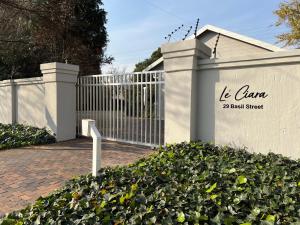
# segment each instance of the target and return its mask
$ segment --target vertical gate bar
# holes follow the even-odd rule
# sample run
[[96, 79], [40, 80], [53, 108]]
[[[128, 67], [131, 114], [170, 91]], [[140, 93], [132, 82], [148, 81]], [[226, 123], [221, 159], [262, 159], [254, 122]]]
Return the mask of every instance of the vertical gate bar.
[[108, 87], [107, 79], [108, 79], [106, 76], [106, 82], [105, 86], [106, 92], [106, 98], [105, 96], [107, 108], [106, 112], [107, 122], [106, 131], [107, 129], [107, 137], [111, 136], [110, 135], [110, 114], [109, 109], [110, 111], [110, 105], [108, 99], [109, 94], [108, 89], [109, 85]]
[[128, 131], [127, 139], [128, 141], [132, 141], [131, 135], [131, 131], [132, 121], [131, 123], [132, 113], [131, 99], [132, 97], [132, 88], [130, 83], [131, 75], [133, 74], [129, 74], [128, 76], [128, 80], [129, 86], [128, 84], [129, 96], [129, 115], [128, 119], [129, 117], [128, 125], [128, 129], [127, 133]]
[[123, 84], [123, 80], [124, 74], [120, 74], [119, 81], [120, 85], [119, 86], [119, 95], [118, 99], [119, 107], [119, 139], [123, 140], [122, 139], [123, 135], [123, 116], [122, 111], [123, 113], [122, 103], [123, 99], [122, 101], [122, 94]]
[[79, 77], [80, 89], [80, 122], [79, 120], [80, 128], [80, 133], [78, 134], [81, 134], [82, 127], [81, 126], [81, 121], [83, 117], [83, 108], [84, 104], [83, 97], [83, 88], [82, 81], [82, 77]]
[[81, 93], [80, 92], [80, 80], [78, 77], [77, 82], [78, 94], [77, 92], [78, 96], [78, 100], [77, 105], [78, 103], [77, 119], [77, 125], [78, 129], [77, 131], [77, 135], [80, 134], [80, 125], [81, 117], [80, 119], [81, 115], [80, 115], [81, 113], [80, 108], [81, 104], [80, 97]]
[[97, 87], [98, 81], [97, 83], [98, 79], [98, 76], [96, 76], [94, 77], [94, 81], [95, 97], [95, 104], [94, 108], [95, 114], [96, 125], [97, 129], [101, 132], [99, 124], [98, 113], [99, 113], [98, 110], [98, 102], [99, 98], [98, 93], [98, 85]]
[[145, 136], [144, 140], [146, 144], [147, 142], [147, 132], [148, 128], [147, 124], [148, 126], [147, 120], [148, 120], [147, 116], [148, 117], [147, 113], [148, 107], [148, 89], [147, 91], [148, 87], [147, 83], [148, 81], [148, 77], [149, 73], [145, 73], [145, 86], [146, 84], [145, 88], [144, 99], [145, 103], [144, 101], [145, 111], [145, 129], [144, 127], [145, 132]]
[[80, 87], [81, 85], [80, 90], [81, 94], [80, 92], [81, 97], [80, 95], [81, 101], [81, 110], [80, 125], [82, 131], [81, 121], [84, 117], [84, 103], [85, 105], [84, 96], [84, 81], [83, 77], [80, 77]]
[[122, 98], [123, 80], [124, 74], [120, 74], [120, 78], [119, 81], [120, 79], [119, 92], [119, 98], [118, 96], [119, 107], [120, 111], [119, 109], [119, 138], [122, 139], [123, 135], [123, 116], [122, 112], [123, 114], [122, 102], [123, 102]]
[[83, 109], [82, 113], [83, 113], [82, 115], [84, 119], [86, 118], [85, 113], [86, 109], [87, 105], [86, 107], [87, 102], [86, 97], [86, 85], [85, 87], [86, 83], [86, 80], [83, 76], [82, 78], [82, 87], [83, 91], [82, 89], [83, 94], [82, 92], [83, 96]]
[[113, 129], [112, 132], [113, 138], [115, 138], [115, 75], [113, 75], [112, 78], [112, 117], [113, 115], [112, 124], [113, 122], [112, 129]]
[[127, 75], [125, 72], [122, 77], [122, 84], [121, 93], [122, 98], [121, 105], [122, 118], [121, 123], [122, 134], [121, 139], [123, 140], [127, 140], [126, 136], [127, 132], [126, 131], [127, 125], [126, 121], [127, 121], [126, 103], [127, 97]]
[[161, 89], [162, 73], [159, 73], [159, 78], [160, 76], [159, 82], [160, 80], [159, 85], [159, 145], [161, 145], [161, 122], [162, 124], [161, 117], [161, 105], [162, 101], [161, 96], [162, 89]]
[[141, 123], [140, 135], [141, 134], [140, 142], [142, 142], [143, 138], [143, 115], [144, 117], [143, 113], [144, 115], [143, 104], [144, 104], [143, 99], [144, 90], [143, 87], [143, 75], [141, 72], [141, 81], [140, 85], [141, 91], [141, 105], [140, 103], [141, 111], [141, 121], [140, 119]]
[[157, 73], [155, 73], [155, 82], [154, 84], [155, 88], [154, 86], [155, 91], [154, 89], [155, 95], [154, 93], [155, 97], [154, 113], [154, 143], [156, 146], [157, 142], [157, 103], [158, 105], [157, 100], [158, 100], [157, 97], [157, 83], [158, 79], [157, 77]]
[[101, 104], [99, 106], [99, 110], [101, 114], [100, 113], [101, 125], [102, 132], [101, 135], [104, 136], [105, 136], [105, 125], [104, 114], [105, 116], [104, 111], [105, 105], [104, 96], [105, 98], [104, 94], [103, 81], [103, 77], [101, 76], [99, 76], [99, 92], [101, 93], [100, 97], [101, 95]]
[[99, 115], [101, 123], [101, 132], [102, 130], [101, 134], [103, 137], [104, 133], [104, 125], [103, 114], [104, 116], [103, 109], [104, 104], [103, 97], [103, 93], [102, 82], [102, 78], [103, 77], [99, 76], [99, 100], [100, 98], [99, 103]]
[[102, 126], [103, 132], [102, 134], [105, 138], [106, 134], [106, 118], [105, 120], [106, 112], [106, 103], [105, 99], [106, 95], [105, 94], [104, 78], [102, 75], [100, 78], [100, 88], [102, 95], [102, 104], [100, 109], [102, 114]]
[[126, 74], [125, 79], [125, 81], [124, 81], [126, 85], [123, 87], [125, 88], [124, 91], [124, 116], [125, 114], [124, 121], [124, 139], [125, 139], [129, 140], [128, 129], [127, 130], [128, 124], [128, 120], [129, 116], [128, 111], [128, 106], [129, 98], [128, 100], [129, 95], [129, 91], [128, 93], [129, 87], [128, 83], [130, 75]]
[[79, 126], [78, 120], [79, 104], [78, 105], [79, 99], [78, 95], [79, 96], [78, 92], [79, 92], [78, 82], [78, 78], [77, 77], [76, 87], [75, 85], [76, 91], [76, 136], [79, 132], [78, 131], [79, 129], [78, 124]]
[[82, 105], [81, 98], [81, 90], [80, 77], [78, 77], [78, 115], [77, 113], [78, 117], [77, 119], [78, 121], [78, 134], [77, 132], [78, 136], [81, 132], [81, 128], [80, 124], [81, 118], [81, 103]]
[[87, 91], [88, 85], [87, 87], [88, 81], [87, 83], [87, 78], [85, 78], [84, 81], [84, 103], [85, 101], [84, 108], [84, 118], [87, 119], [87, 115], [88, 107], [87, 109], [88, 105], [88, 100], [87, 96], [88, 90]]
[[79, 100], [78, 95], [79, 95], [78, 92], [79, 91], [78, 88], [79, 90], [78, 85], [78, 77], [77, 80], [75, 87], [76, 91], [76, 136], [78, 133], [78, 111], [79, 113], [78, 106], [78, 98]]
[[117, 113], [116, 111], [117, 121], [116, 121], [117, 123], [116, 124], [117, 128], [116, 137], [119, 138], [119, 90], [120, 86], [119, 88], [120, 79], [119, 81], [120, 77], [119, 75], [116, 75], [116, 79], [117, 77], [116, 81], [117, 85], [116, 83], [116, 95], [117, 105], [116, 109]]
[[84, 101], [83, 110], [83, 115], [84, 119], [88, 118], [86, 117], [87, 105], [87, 96], [86, 98], [87, 94], [87, 87], [86, 85], [87, 81], [85, 77], [83, 80], [83, 103]]
[[97, 115], [97, 106], [96, 108], [97, 104], [97, 100], [98, 98], [96, 90], [96, 77], [93, 77], [93, 81], [94, 97], [94, 108], [93, 106], [94, 116], [95, 118], [94, 119], [96, 122], [96, 126], [99, 131], [99, 129]]
[[102, 86], [102, 81], [101, 76], [99, 76], [98, 81], [99, 81], [98, 85], [99, 85], [98, 89], [99, 93], [99, 119], [101, 122], [100, 121], [101, 126], [100, 124], [101, 130], [101, 134], [103, 137], [104, 133], [104, 125], [103, 116], [104, 114], [102, 109], [103, 109], [104, 102], [103, 99], [103, 94], [102, 89], [103, 91], [101, 84]]
[[86, 79], [85, 90], [86, 88], [85, 92], [86, 91], [85, 95], [86, 101], [86, 109], [85, 118], [88, 118], [88, 109], [89, 105], [88, 100], [89, 102], [88, 87], [89, 89], [88, 82], [88, 76]]
[[122, 83], [122, 74], [119, 74], [118, 83], [119, 84], [118, 91], [118, 132], [119, 136], [118, 134], [118, 139], [121, 140], [122, 134], [121, 120], [122, 116], [121, 111], [121, 104], [122, 106], [121, 99], [121, 95], [122, 91], [121, 93]]
[[139, 73], [137, 73], [136, 76], [137, 77], [136, 82], [137, 80], [136, 85], [137, 88], [136, 101], [137, 104], [136, 105], [137, 115], [135, 119], [136, 127], [136, 142], [140, 141], [139, 140], [139, 114], [140, 113], [139, 110], [139, 97], [140, 99], [139, 94]]
[[93, 77], [93, 91], [94, 89], [93, 93], [94, 97], [93, 95], [93, 114], [95, 115], [93, 115], [95, 122], [96, 120], [96, 126], [98, 130], [100, 128], [98, 127], [97, 126], [96, 111], [96, 97], [97, 99], [96, 92], [96, 86], [95, 77]]
[[121, 123], [122, 134], [121, 138], [124, 140], [126, 140], [126, 130], [124, 129], [126, 126], [126, 115], [127, 117], [126, 108], [126, 100], [127, 96], [126, 89], [126, 82], [127, 74], [123, 74], [122, 79], [122, 84], [121, 93], [122, 98], [121, 105], [122, 118]]
[[165, 143], [164, 139], [165, 137], [165, 109], [165, 74], [162, 70], [161, 74], [162, 78], [161, 82], [162, 84], [162, 91], [161, 95], [162, 95], [161, 99], [162, 103], [161, 102], [162, 108], [162, 122], [161, 124], [162, 128], [161, 139], [162, 143], [160, 144], [164, 145]]
[[113, 109], [114, 99], [114, 89], [113, 82], [114, 84], [114, 79], [113, 74], [110, 78], [110, 96], [111, 112], [111, 138], [114, 138], [114, 116], [113, 112], [114, 113]]
[[104, 125], [103, 116], [103, 111], [102, 109], [104, 104], [103, 99], [103, 95], [101, 83], [101, 76], [99, 76], [98, 79], [98, 84], [99, 100], [99, 104], [98, 108], [99, 112], [99, 118], [100, 124], [101, 134], [103, 137], [104, 133], [104, 127], [103, 129]]
[[89, 80], [89, 90], [90, 88], [89, 93], [89, 104], [90, 102], [89, 111], [89, 118], [92, 118], [92, 113], [93, 113], [92, 109], [93, 97], [93, 88], [92, 81], [92, 77], [90, 77]]
[[94, 77], [94, 81], [95, 97], [95, 106], [94, 108], [95, 112], [96, 126], [98, 130], [100, 130], [101, 133], [100, 126], [98, 116], [99, 111], [98, 110], [98, 104], [99, 106], [98, 102], [99, 98], [98, 93], [98, 77]]
[[135, 141], [135, 137], [134, 133], [136, 132], [135, 119], [136, 116], [135, 111], [136, 111], [135, 108], [135, 94], [136, 90], [135, 79], [135, 74], [133, 74], [132, 77], [132, 85], [131, 83], [132, 87], [133, 94], [132, 99], [132, 111], [133, 111], [131, 119], [132, 125], [132, 141]]
[[87, 89], [87, 97], [86, 95], [87, 99], [87, 113], [86, 117], [89, 118], [90, 103], [90, 80], [88, 76], [87, 79], [87, 87], [86, 85]]
[[152, 146], [152, 77], [153, 73], [151, 73], [150, 76], [150, 86], [149, 84], [150, 88], [150, 108], [149, 113], [150, 111], [149, 115], [150, 129], [150, 133], [149, 137], [150, 135], [150, 139], [149, 141]]
[[94, 121], [95, 120], [94, 115], [94, 102], [95, 96], [94, 83], [94, 79], [95, 78], [91, 77], [91, 90], [92, 88], [91, 95], [92, 95], [91, 100], [91, 117]]
[[126, 83], [125, 88], [125, 96], [124, 107], [125, 115], [125, 119], [124, 124], [125, 122], [124, 130], [125, 134], [124, 138], [128, 140], [130, 140], [129, 135], [130, 137], [130, 130], [126, 129], [129, 128], [128, 124], [130, 124], [129, 118], [130, 120], [129, 110], [130, 106], [128, 105], [129, 103], [129, 97], [130, 83], [129, 85], [130, 78], [130, 74], [126, 74], [125, 83]]
[[98, 130], [100, 129], [99, 125], [97, 108], [98, 95], [97, 90], [97, 77], [92, 78], [94, 79], [94, 92], [95, 96], [94, 103], [94, 111], [96, 123], [96, 126]]
[[88, 78], [88, 118], [92, 117], [91, 116], [91, 80], [89, 76]]
[[103, 121], [101, 120], [102, 118], [102, 114], [103, 116], [101, 109], [102, 103], [103, 105], [102, 99], [101, 84], [101, 77], [99, 76], [97, 80], [99, 81], [97, 81], [99, 98], [98, 106], [99, 126], [101, 130], [100, 132], [102, 136], [103, 134]]
[[93, 78], [91, 77], [89, 77], [89, 89], [90, 87], [89, 96], [90, 103], [89, 112], [90, 110], [89, 114], [89, 118], [93, 119], [93, 97], [94, 99], [93, 90]]
[[108, 99], [109, 93], [109, 87], [107, 81], [108, 83], [108, 77], [106, 77], [106, 85], [105, 83], [106, 91], [106, 98], [107, 110], [106, 114], [107, 118], [107, 137], [110, 137], [110, 103]]
[[105, 97], [104, 82], [103, 83], [104, 79], [103, 76], [100, 76], [100, 89], [102, 97], [102, 104], [100, 105], [100, 109], [102, 117], [102, 133], [103, 131], [102, 135], [105, 136], [105, 128], [106, 124], [105, 117], [105, 112], [106, 112], [105, 110], [106, 106]]
[[121, 92], [120, 96], [122, 97], [121, 104], [121, 140], [125, 140], [125, 134], [124, 130], [125, 124], [125, 109], [126, 99], [125, 95], [126, 97], [125, 90], [126, 92], [126, 87], [125, 83], [126, 83], [125, 77], [125, 73], [123, 73], [121, 77], [121, 84], [122, 82], [121, 88]]
[[86, 83], [86, 100], [87, 102], [86, 107], [86, 111], [85, 118], [88, 118], [89, 116], [89, 98], [90, 100], [89, 95], [89, 79], [87, 76]]
[[[126, 127], [126, 108], [125, 110], [126, 104], [126, 99], [127, 95], [126, 90], [126, 82], [127, 74], [123, 74], [122, 79], [122, 86], [121, 91], [122, 95], [121, 93], [122, 98], [121, 105], [122, 118], [121, 123], [122, 134], [121, 138], [125, 140], [126, 140], [126, 132], [124, 128]], [[125, 127], [124, 125], [125, 123]]]
[[109, 124], [110, 133], [109, 137], [112, 137], [112, 102], [111, 100], [112, 96], [111, 85], [110, 87], [111, 83], [111, 77], [107, 77], [109, 78], [109, 82], [108, 86], [109, 90], [109, 96], [108, 94], [109, 100], [109, 105], [110, 105], [109, 109], [109, 113], [110, 125]]

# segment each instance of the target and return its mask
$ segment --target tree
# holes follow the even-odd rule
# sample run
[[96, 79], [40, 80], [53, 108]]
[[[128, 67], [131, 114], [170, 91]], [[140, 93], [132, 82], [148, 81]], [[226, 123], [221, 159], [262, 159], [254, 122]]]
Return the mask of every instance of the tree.
[[106, 13], [101, 0], [31, 0], [27, 1], [17, 0], [0, 0], [0, 70], [15, 76], [26, 76], [39, 73], [39, 64], [52, 61], [73, 63], [80, 65], [80, 73], [84, 75], [94, 73], [100, 73], [100, 64], [112, 62], [112, 57], [107, 57], [104, 53], [108, 40], [105, 26], [106, 22]]
[[286, 25], [290, 28], [290, 31], [277, 36], [279, 42], [283, 42], [286, 46], [293, 46], [300, 47], [300, 4], [299, 0], [289, 0], [289, 1], [282, 3], [279, 5], [279, 9], [274, 12], [278, 16], [278, 20], [276, 24], [278, 26], [285, 24]]
[[162, 57], [161, 48], [158, 48], [158, 49], [154, 51], [151, 55], [151, 57], [146, 59], [143, 61], [136, 64], [135, 67], [134, 72], [140, 72], [147, 68], [150, 65], [157, 60]]

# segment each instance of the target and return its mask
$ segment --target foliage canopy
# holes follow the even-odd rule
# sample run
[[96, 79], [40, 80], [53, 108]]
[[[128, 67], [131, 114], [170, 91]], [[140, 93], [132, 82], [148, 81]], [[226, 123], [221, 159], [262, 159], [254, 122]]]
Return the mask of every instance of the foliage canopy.
[[11, 77], [26, 77], [40, 74], [39, 67], [40, 63], [53, 62], [66, 62], [80, 65], [81, 74], [100, 73], [100, 63], [108, 63], [113, 59], [110, 57], [106, 57], [104, 53], [108, 40], [105, 26], [106, 22], [106, 14], [101, 0], [31, 0], [27, 1], [15, 0], [0, 0], [0, 73], [4, 78]]
[[290, 0], [280, 4], [279, 9], [274, 12], [278, 16], [278, 20], [276, 24], [278, 26], [285, 24], [288, 28], [289, 26], [290, 31], [277, 36], [279, 42], [283, 42], [286, 46], [293, 46], [300, 47], [300, 4], [299, 0]]
[[161, 48], [159, 48], [153, 52], [150, 57], [150, 58], [145, 59], [145, 60], [140, 62], [135, 65], [134, 73], [135, 72], [140, 72], [147, 68], [150, 65], [157, 60], [162, 57]]

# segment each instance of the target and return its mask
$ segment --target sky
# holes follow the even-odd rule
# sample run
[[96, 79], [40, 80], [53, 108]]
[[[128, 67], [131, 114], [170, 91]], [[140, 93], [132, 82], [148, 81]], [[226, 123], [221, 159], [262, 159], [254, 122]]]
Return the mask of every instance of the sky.
[[197, 18], [200, 20], [198, 29], [205, 25], [209, 24], [241, 34], [279, 46], [283, 45], [276, 43], [276, 35], [286, 31], [287, 27], [275, 27], [277, 19], [273, 12], [278, 9], [279, 5], [283, 0], [180, 0], [103, 0], [104, 7], [107, 12], [107, 29], [109, 37], [109, 41], [106, 54], [115, 57], [113, 65], [108, 65], [103, 67], [103, 72], [109, 72], [113, 66], [116, 70], [132, 72], [135, 64], [149, 57], [151, 53], [163, 44], [167, 42], [164, 37], [183, 24], [183, 28], [177, 32], [171, 39], [170, 42], [178, 41], [182, 39], [191, 25], [195, 27]]

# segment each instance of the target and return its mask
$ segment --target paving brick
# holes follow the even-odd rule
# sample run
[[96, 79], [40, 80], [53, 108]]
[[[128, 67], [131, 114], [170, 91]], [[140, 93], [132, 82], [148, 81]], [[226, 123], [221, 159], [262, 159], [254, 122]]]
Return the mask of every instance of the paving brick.
[[[35, 201], [38, 197], [47, 195], [65, 184], [66, 181], [76, 176], [86, 174], [91, 171], [92, 159], [92, 140], [83, 138], [70, 141], [52, 144], [48, 145], [36, 146], [0, 151], [0, 216], [13, 211], [18, 210]], [[104, 141], [102, 148], [102, 166], [109, 166], [124, 165], [131, 163], [152, 152], [150, 149], [145, 147], [114, 142]]]

